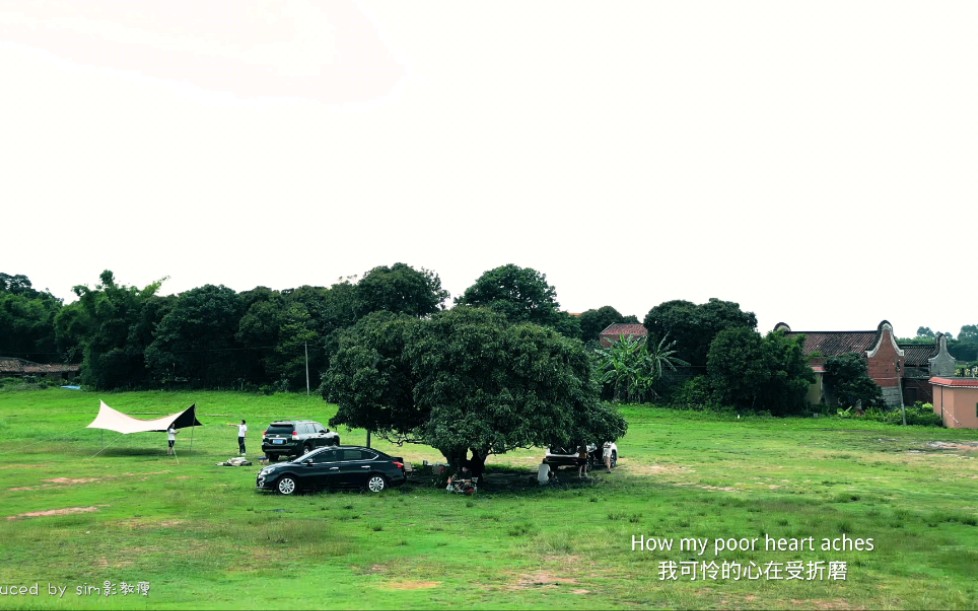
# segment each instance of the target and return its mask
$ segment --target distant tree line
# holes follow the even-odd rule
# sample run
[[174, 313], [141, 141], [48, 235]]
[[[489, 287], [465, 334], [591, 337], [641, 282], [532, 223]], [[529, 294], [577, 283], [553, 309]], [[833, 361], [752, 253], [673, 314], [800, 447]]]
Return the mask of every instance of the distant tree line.
[[[76, 301], [66, 304], [46, 291], [35, 290], [27, 276], [0, 274], [0, 354], [43, 363], [81, 363], [81, 383], [96, 389], [185, 388], [304, 390], [307, 364], [312, 385], [318, 387], [340, 349], [343, 336], [376, 311], [423, 321], [445, 311], [449, 297], [436, 273], [397, 263], [368, 270], [361, 278], [346, 278], [328, 287], [306, 286], [279, 291], [261, 287], [239, 293], [225, 286], [206, 285], [177, 295], [160, 296], [162, 280], [141, 288], [117, 284], [112, 271], [103, 271], [96, 286], [75, 285]], [[714, 298], [701, 305], [679, 299], [653, 306], [641, 322], [649, 332], [648, 342], [630, 342], [600, 350], [599, 335], [610, 324], [639, 321], [609, 305], [574, 315], [560, 309], [555, 290], [540, 271], [509, 264], [485, 272], [453, 302], [455, 307], [488, 310], [510, 325], [537, 325], [575, 342], [589, 355], [605, 399], [670, 402], [686, 405], [719, 403], [780, 414], [801, 411], [810, 374], [798, 340], [790, 341], [777, 334], [758, 335], [756, 316], [732, 302]], [[965, 361], [978, 359], [978, 325], [967, 325], [948, 343], [952, 354]], [[936, 334], [922, 326], [912, 341], [933, 342]]]

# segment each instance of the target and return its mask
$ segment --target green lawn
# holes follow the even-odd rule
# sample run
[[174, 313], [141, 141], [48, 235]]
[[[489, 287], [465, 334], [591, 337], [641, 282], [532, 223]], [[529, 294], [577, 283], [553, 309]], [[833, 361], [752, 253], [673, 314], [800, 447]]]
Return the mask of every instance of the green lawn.
[[[256, 457], [262, 428], [275, 418], [328, 419], [336, 409], [314, 396], [223, 393], [94, 393], [51, 389], [40, 391], [0, 391], [0, 551], [0, 608], [562, 608], [788, 608], [809, 609], [898, 608], [917, 609], [976, 608], [978, 599], [978, 447], [978, 433], [834, 419], [739, 419], [645, 407], [625, 407], [630, 433], [620, 441], [620, 469], [582, 483], [566, 472], [561, 486], [542, 488], [530, 483], [543, 451], [529, 450], [490, 459], [489, 485], [469, 499], [420, 482], [383, 493], [325, 492], [289, 498], [255, 492], [256, 467], [233, 468], [214, 465], [237, 453], [236, 429], [224, 425], [249, 420], [249, 448]], [[99, 401], [142, 418], [158, 417], [197, 403], [203, 427], [179, 434], [176, 457], [167, 456], [162, 432], [126, 436], [84, 428], [97, 414]], [[416, 445], [399, 448], [376, 444], [415, 463], [441, 460], [437, 451]], [[821, 542], [843, 538], [872, 540], [872, 550], [821, 551]], [[764, 551], [765, 537], [814, 542], [816, 550]], [[713, 551], [720, 538], [753, 541], [755, 551]], [[633, 540], [671, 540], [672, 551], [633, 551]], [[122, 583], [149, 583], [148, 596], [118, 592]], [[364, 431], [341, 431], [344, 443], [364, 443]], [[678, 549], [682, 538], [696, 538], [706, 551]], [[39, 594], [11, 595], [10, 588], [38, 584]], [[115, 595], [86, 594], [108, 581], [116, 587]], [[661, 579], [674, 562], [676, 579]], [[66, 588], [63, 596], [48, 594], [49, 587]], [[747, 572], [767, 569], [758, 579], [748, 579]]]

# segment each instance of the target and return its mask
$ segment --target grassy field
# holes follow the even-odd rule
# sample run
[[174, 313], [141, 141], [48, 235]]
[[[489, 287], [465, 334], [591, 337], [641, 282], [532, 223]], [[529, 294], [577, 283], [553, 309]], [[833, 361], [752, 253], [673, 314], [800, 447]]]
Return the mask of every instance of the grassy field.
[[[740, 419], [646, 407], [624, 408], [631, 428], [620, 444], [620, 469], [583, 483], [567, 472], [560, 486], [541, 488], [531, 481], [543, 451], [529, 450], [491, 459], [488, 485], [472, 498], [459, 497], [422, 481], [383, 493], [327, 492], [288, 498], [255, 492], [256, 467], [217, 467], [236, 452], [236, 429], [224, 425], [249, 420], [249, 448], [256, 457], [262, 428], [272, 419], [301, 417], [326, 421], [336, 408], [304, 395], [259, 396], [218, 392], [101, 394], [51, 389], [35, 391], [0, 391], [0, 551], [0, 609], [179, 608], [675, 608], [920, 609], [975, 608], [978, 603], [978, 433], [834, 419]], [[83, 428], [96, 416], [100, 399], [122, 411], [148, 419], [197, 404], [204, 427], [180, 433], [176, 457], [166, 456], [164, 433], [122, 435]], [[430, 447], [375, 445], [417, 463], [441, 460]], [[823, 539], [839, 544], [842, 537], [862, 540], [862, 550], [820, 550]], [[633, 549], [634, 541], [673, 543], [670, 551]], [[755, 550], [716, 550], [717, 539], [731, 539]], [[768, 537], [805, 549], [765, 551]], [[341, 431], [344, 443], [364, 443], [364, 431]], [[148, 595], [122, 593], [123, 585], [148, 584]], [[36, 586], [39, 594], [11, 594], [11, 588]], [[682, 538], [696, 538], [698, 548], [679, 550]], [[114, 594], [94, 593], [108, 580], [116, 590]]]

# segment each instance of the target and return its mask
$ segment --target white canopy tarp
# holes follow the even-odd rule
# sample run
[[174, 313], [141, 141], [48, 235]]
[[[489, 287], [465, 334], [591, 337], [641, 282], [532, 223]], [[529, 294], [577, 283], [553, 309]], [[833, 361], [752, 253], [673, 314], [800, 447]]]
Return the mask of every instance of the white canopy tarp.
[[164, 432], [172, 425], [176, 428], [202, 425], [195, 417], [195, 404], [177, 413], [153, 420], [144, 420], [135, 418], [118, 411], [108, 406], [104, 401], [100, 401], [100, 407], [97, 418], [85, 428], [103, 429], [126, 434], [142, 432]]

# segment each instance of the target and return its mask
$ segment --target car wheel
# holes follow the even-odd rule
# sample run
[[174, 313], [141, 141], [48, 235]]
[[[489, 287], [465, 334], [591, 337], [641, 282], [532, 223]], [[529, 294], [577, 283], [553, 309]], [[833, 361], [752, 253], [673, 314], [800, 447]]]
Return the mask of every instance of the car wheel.
[[371, 492], [377, 493], [382, 491], [386, 488], [387, 484], [386, 478], [380, 475], [372, 475], [368, 480], [367, 485], [367, 489]]
[[298, 488], [297, 483], [291, 476], [284, 476], [276, 483], [276, 488], [279, 493], [283, 495], [290, 495], [296, 492]]
[[307, 443], [303, 445], [303, 454], [307, 453], [313, 450], [313, 445], [307, 442]]
[[611, 455], [611, 465], [614, 469], [617, 465], [617, 453], [613, 451]]
[[266, 453], [267, 460], [271, 463], [276, 462], [279, 458], [278, 454]]

